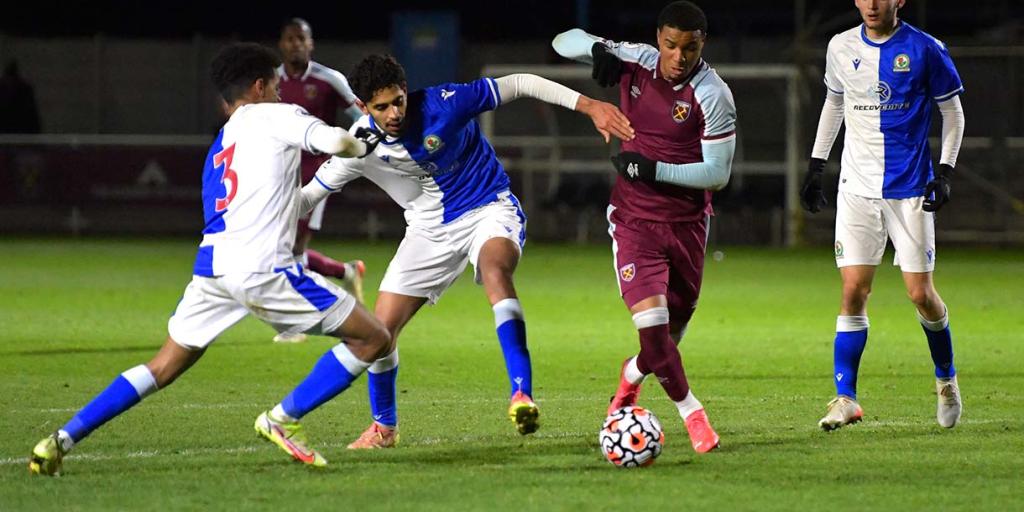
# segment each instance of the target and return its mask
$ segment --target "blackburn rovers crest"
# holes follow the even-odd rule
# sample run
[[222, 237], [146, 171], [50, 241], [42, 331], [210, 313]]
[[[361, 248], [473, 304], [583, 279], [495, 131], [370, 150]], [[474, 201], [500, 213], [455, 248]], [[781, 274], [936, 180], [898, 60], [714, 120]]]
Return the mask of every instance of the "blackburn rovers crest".
[[893, 65], [893, 72], [910, 72], [910, 59], [908, 55], [904, 53], [901, 53], [894, 58]]
[[439, 136], [435, 134], [431, 134], [424, 138], [423, 145], [428, 153], [434, 153], [443, 146], [443, 142]]
[[619, 270], [621, 280], [625, 282], [629, 282], [633, 280], [635, 276], [635, 266], [632, 262], [628, 264], [623, 266]]
[[673, 121], [677, 123], [682, 123], [687, 120], [691, 110], [691, 104], [687, 102], [679, 100], [676, 100], [672, 108], [672, 112], [671, 113]]

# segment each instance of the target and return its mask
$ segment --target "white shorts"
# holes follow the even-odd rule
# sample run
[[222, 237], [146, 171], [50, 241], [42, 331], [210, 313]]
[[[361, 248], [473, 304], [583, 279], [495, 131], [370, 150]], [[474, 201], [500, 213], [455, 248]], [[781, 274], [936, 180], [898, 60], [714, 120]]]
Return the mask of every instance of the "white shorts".
[[867, 265], [878, 266], [881, 262], [887, 238], [891, 239], [895, 250], [894, 265], [898, 265], [903, 272], [930, 272], [934, 270], [935, 252], [934, 213], [922, 211], [923, 196], [904, 199], [874, 199], [843, 192], [839, 192], [837, 199], [837, 209], [835, 239], [835, 254], [837, 266]]
[[269, 273], [242, 273], [211, 277], [193, 276], [168, 324], [169, 336], [182, 346], [193, 350], [205, 348], [224, 331], [251, 313], [281, 333], [329, 334], [338, 329], [355, 307], [356, 300], [339, 287], [317, 273], [307, 270], [297, 265]]
[[514, 196], [506, 192], [499, 196], [498, 200], [469, 212], [451, 223], [434, 227], [410, 226], [387, 270], [380, 286], [380, 291], [425, 298], [431, 303], [436, 303], [445, 290], [450, 287], [466, 268], [467, 263], [474, 265], [476, 284], [481, 282], [477, 264], [479, 253], [484, 243], [492, 238], [506, 238], [515, 242], [521, 254], [526, 234], [526, 218]]
[[311, 231], [320, 231], [327, 201], [326, 199], [319, 202], [310, 213], [308, 217], [308, 226]]

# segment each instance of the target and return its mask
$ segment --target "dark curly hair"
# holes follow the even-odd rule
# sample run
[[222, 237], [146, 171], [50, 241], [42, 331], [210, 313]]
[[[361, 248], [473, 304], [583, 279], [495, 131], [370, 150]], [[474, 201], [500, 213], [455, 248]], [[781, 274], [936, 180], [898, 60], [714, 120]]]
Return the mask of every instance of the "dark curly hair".
[[275, 52], [263, 46], [255, 43], [233, 43], [220, 50], [211, 63], [210, 68], [210, 75], [213, 82], [218, 91], [227, 103], [231, 104], [244, 95], [251, 85], [258, 79], [271, 80], [275, 73], [275, 68], [281, 63]]
[[682, 31], [691, 31], [700, 30], [705, 36], [708, 30], [707, 21], [705, 14], [701, 8], [692, 2], [683, 0], [670, 3], [662, 9], [658, 17], [658, 28], [660, 29], [667, 25]]
[[392, 55], [373, 54], [366, 57], [356, 65], [352, 73], [348, 76], [350, 85], [358, 98], [365, 103], [369, 102], [377, 91], [396, 85], [402, 88], [406, 87], [407, 83], [404, 69]]

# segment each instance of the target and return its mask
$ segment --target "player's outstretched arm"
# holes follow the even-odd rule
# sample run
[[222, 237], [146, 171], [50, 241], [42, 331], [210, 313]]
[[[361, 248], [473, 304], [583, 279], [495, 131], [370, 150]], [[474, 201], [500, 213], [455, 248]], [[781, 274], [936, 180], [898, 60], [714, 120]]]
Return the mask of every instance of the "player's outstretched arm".
[[625, 63], [639, 64], [648, 69], [654, 69], [658, 59], [659, 51], [650, 45], [611, 41], [584, 31], [578, 27], [559, 34], [552, 40], [552, 47], [561, 56], [583, 63], [592, 65], [592, 77], [602, 88], [617, 85], [626, 69]]
[[335, 156], [329, 159], [321, 165], [313, 179], [301, 189], [301, 198], [300, 215], [306, 215], [315, 207], [328, 196], [341, 190], [345, 184], [363, 175], [363, 168], [366, 160], [351, 158], [343, 158]]
[[556, 35], [552, 42], [552, 47], [560, 56], [586, 64], [592, 64], [592, 47], [595, 42], [601, 41], [601, 38], [590, 34], [579, 28], [574, 28], [565, 32]]
[[588, 33], [579, 28], [575, 28], [557, 35], [552, 42], [553, 49], [562, 56], [583, 63], [592, 64], [592, 77], [601, 87], [610, 87], [618, 84], [622, 71], [622, 60], [611, 51], [610, 47], [603, 39]]
[[373, 150], [366, 142], [350, 134], [344, 129], [323, 124], [319, 124], [311, 129], [308, 136], [310, 145], [319, 152], [348, 158], [355, 157], [363, 157]]
[[533, 98], [583, 113], [589, 116], [607, 144], [613, 136], [625, 141], [632, 140], [635, 134], [626, 116], [614, 105], [587, 97], [572, 89], [560, 84], [532, 74], [519, 73], [495, 79], [502, 105], [523, 97]]
[[736, 142], [734, 137], [724, 141], [702, 142], [703, 161], [689, 164], [674, 164], [650, 160], [635, 152], [623, 152], [611, 158], [619, 174], [630, 181], [654, 181], [692, 188], [716, 191], [724, 188], [728, 183], [731, 173], [731, 167], [735, 152]]

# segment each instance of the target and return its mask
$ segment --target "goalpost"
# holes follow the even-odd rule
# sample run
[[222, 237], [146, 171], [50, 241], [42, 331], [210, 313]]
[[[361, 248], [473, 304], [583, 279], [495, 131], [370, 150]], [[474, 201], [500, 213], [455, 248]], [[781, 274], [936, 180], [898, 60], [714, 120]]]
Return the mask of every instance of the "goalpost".
[[[799, 148], [799, 127], [801, 112], [799, 89], [800, 77], [797, 66], [784, 64], [726, 64], [713, 67], [733, 88], [738, 106], [737, 141], [737, 155], [732, 166], [733, 180], [747, 176], [781, 176], [785, 181], [781, 237], [776, 243], [787, 246], [797, 245], [801, 240], [803, 218], [799, 204], [800, 159]], [[516, 119], [508, 113], [510, 120], [498, 122], [494, 112], [483, 113], [480, 119], [482, 129], [501, 157], [506, 167], [522, 173], [524, 188], [532, 191], [536, 173], [554, 173], [548, 183], [557, 183], [560, 175], [568, 173], [607, 173], [610, 169], [607, 153], [595, 155], [594, 148], [603, 149], [595, 141], [592, 128], [586, 120], [577, 115], [574, 121], [560, 123], [554, 107], [543, 103], [540, 123], [522, 133], [506, 134], [506, 126], [514, 125], [522, 132], [523, 119]], [[743, 109], [744, 98], [735, 93], [735, 84], [751, 80], [771, 80], [784, 82], [784, 97], [777, 98], [784, 120], [784, 146], [781, 158], [747, 159], [743, 150], [744, 140], [755, 140], [764, 133], [744, 130], [744, 119], [750, 116], [773, 116], [774, 112], [747, 111]], [[582, 65], [528, 65], [503, 64], [484, 66], [480, 76], [498, 77], [515, 73], [531, 73], [565, 84], [590, 96], [596, 85], [592, 85], [590, 68]], [[617, 104], [617, 98], [608, 97], [609, 92], [617, 96], [618, 88], [599, 90], [595, 96]], [[573, 131], [587, 135], [573, 135]]]

